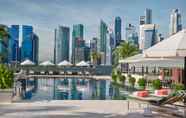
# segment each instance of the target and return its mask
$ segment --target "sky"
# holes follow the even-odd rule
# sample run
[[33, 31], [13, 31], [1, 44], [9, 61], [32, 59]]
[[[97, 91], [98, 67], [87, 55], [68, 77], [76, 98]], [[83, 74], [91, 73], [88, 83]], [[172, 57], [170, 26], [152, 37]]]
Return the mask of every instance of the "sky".
[[70, 27], [71, 32], [72, 30], [72, 24], [83, 24], [85, 29], [84, 37], [87, 42], [93, 37], [99, 37], [99, 25], [101, 19], [107, 23], [109, 27], [114, 27], [114, 18], [119, 15], [122, 19], [122, 36], [124, 40], [125, 28], [128, 23], [133, 23], [139, 30], [139, 16], [143, 15], [146, 8], [152, 9], [152, 22], [160, 26], [158, 32], [163, 34], [166, 37], [169, 31], [170, 13], [172, 9], [177, 8], [180, 10], [182, 17], [182, 21], [183, 27], [186, 27], [186, 0], [0, 0], [0, 24], [4, 24], [9, 25], [17, 24], [32, 25], [34, 28], [34, 32], [40, 37], [39, 44], [39, 57], [40, 61], [49, 60], [53, 59], [54, 35], [54, 30], [58, 25], [66, 26]]

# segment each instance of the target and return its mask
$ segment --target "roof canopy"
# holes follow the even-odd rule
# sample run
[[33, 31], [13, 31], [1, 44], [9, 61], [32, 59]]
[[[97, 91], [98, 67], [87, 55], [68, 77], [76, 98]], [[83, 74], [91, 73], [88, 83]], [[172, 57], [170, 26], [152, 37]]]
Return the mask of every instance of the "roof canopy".
[[144, 56], [147, 57], [185, 57], [186, 55], [186, 29], [183, 29], [183, 30], [179, 32], [174, 35], [173, 35], [157, 44], [148, 49], [144, 51]]
[[148, 58], [143, 56], [145, 55], [141, 54], [136, 54], [138, 55], [135, 55], [131, 57], [118, 61], [121, 63], [129, 63], [131, 65], [142, 67], [140, 66], [156, 67], [179, 67], [183, 68], [184, 66], [184, 59], [180, 57], [174, 58]]
[[61, 62], [57, 65], [60, 66], [71, 66], [72, 64], [66, 60], [65, 60]]
[[28, 59], [27, 59], [20, 64], [22, 65], [34, 65], [36, 64]]
[[89, 66], [89, 64], [84, 61], [82, 61], [78, 63], [77, 62], [76, 66]]
[[41, 63], [40, 64], [40, 65], [45, 66], [50, 66], [55, 65], [50, 61], [45, 61]]

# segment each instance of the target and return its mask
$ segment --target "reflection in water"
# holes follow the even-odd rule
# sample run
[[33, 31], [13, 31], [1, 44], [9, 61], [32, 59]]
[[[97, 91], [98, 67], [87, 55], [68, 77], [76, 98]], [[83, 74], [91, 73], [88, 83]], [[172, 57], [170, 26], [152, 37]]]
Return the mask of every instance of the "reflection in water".
[[82, 100], [96, 100], [115, 99], [125, 99], [124, 95], [120, 95], [120, 92], [121, 88], [112, 84], [109, 80], [100, 80], [88, 79], [84, 79], [72, 78], [74, 79], [68, 78], [64, 78], [66, 79], [45, 79], [31, 80], [27, 81], [27, 86], [31, 86], [32, 85], [34, 89], [30, 91], [28, 91], [30, 97], [26, 97], [26, 99], [37, 100]]

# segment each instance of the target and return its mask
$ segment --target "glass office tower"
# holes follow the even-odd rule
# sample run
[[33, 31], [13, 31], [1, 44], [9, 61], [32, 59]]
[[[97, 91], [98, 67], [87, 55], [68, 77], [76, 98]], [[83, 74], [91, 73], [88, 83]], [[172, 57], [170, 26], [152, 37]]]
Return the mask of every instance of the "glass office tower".
[[78, 25], [73, 25], [72, 38], [72, 40], [71, 45], [72, 43], [71, 48], [71, 61], [74, 65], [75, 63], [75, 52], [76, 40], [80, 38], [81, 39], [83, 40], [84, 39], [83, 35], [84, 37], [84, 28], [82, 24], [76, 24]]
[[21, 53], [21, 61], [23, 61], [27, 59], [30, 59], [28, 60], [32, 61], [37, 64], [38, 62], [38, 58], [39, 38], [36, 34], [33, 33], [33, 28], [32, 26], [24, 25], [22, 27], [22, 38]]
[[115, 35], [116, 45], [120, 45], [119, 44], [121, 41], [121, 18], [120, 17], [116, 17], [115, 20]]
[[9, 33], [10, 37], [9, 39], [8, 54], [8, 62], [11, 63], [17, 62], [20, 61], [19, 58], [20, 60], [19, 55], [19, 25], [12, 25], [9, 29]]
[[58, 64], [59, 63], [62, 61], [66, 60], [69, 61], [69, 49], [70, 33], [70, 28], [62, 26], [60, 26], [56, 29], [55, 30], [55, 39], [54, 54], [54, 63]]

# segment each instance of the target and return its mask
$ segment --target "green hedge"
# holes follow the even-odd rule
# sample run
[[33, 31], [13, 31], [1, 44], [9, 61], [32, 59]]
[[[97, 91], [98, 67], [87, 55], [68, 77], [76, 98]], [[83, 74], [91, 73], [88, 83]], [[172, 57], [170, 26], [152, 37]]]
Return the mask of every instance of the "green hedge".
[[13, 71], [9, 69], [4, 65], [0, 64], [0, 89], [8, 89], [12, 87], [13, 85]]
[[160, 80], [158, 79], [152, 81], [152, 85], [155, 90], [161, 89], [162, 85]]

